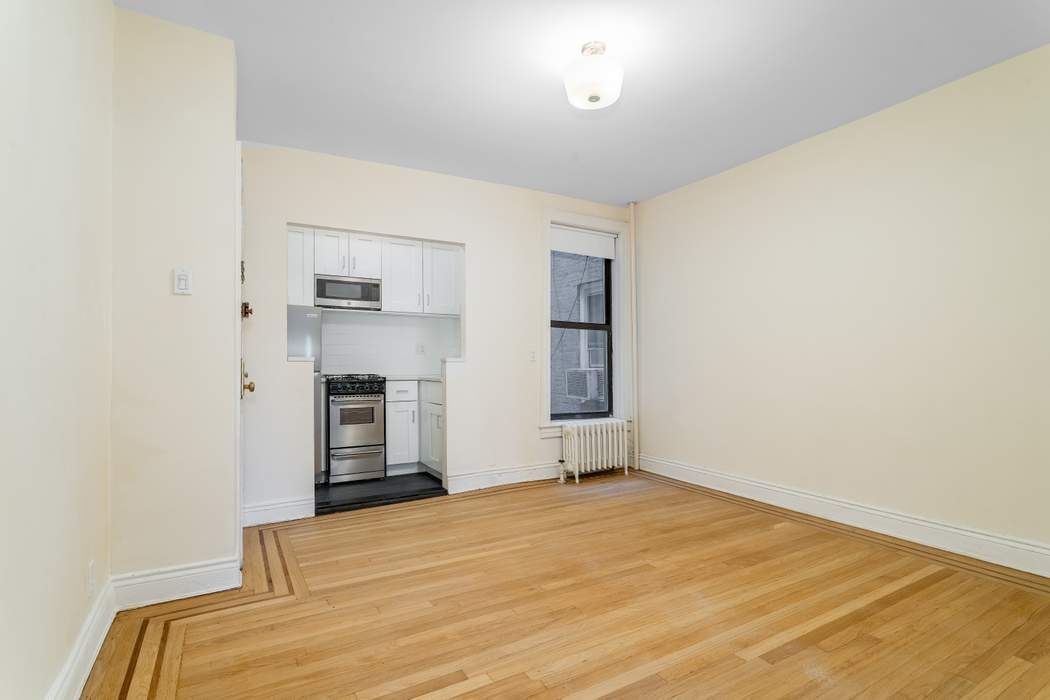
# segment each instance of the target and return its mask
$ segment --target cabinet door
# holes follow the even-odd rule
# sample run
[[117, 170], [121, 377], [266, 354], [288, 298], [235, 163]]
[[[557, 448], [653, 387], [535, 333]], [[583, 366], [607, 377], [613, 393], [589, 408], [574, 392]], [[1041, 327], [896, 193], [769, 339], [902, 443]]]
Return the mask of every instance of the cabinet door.
[[458, 246], [434, 243], [424, 243], [424, 311], [437, 314], [460, 314], [460, 264], [462, 249]]
[[314, 262], [315, 274], [348, 276], [348, 235], [344, 233], [328, 231], [316, 230], [314, 236], [314, 249], [315, 257]]
[[381, 238], [380, 237], [355, 234], [350, 234], [349, 239], [349, 276], [354, 277], [378, 279], [382, 276]]
[[288, 229], [288, 263], [287, 267], [288, 289], [288, 305], [313, 306], [314, 302], [313, 277], [314, 273], [314, 240], [313, 231], [309, 229], [292, 228]]
[[430, 428], [432, 411], [432, 405], [427, 403], [420, 403], [420, 461], [431, 468], [438, 469], [439, 467], [433, 463], [432, 452], [432, 434]]
[[422, 408], [422, 415], [420, 459], [427, 466], [443, 474], [444, 447], [444, 428], [443, 407], [435, 404], [423, 403]]
[[444, 410], [442, 406], [435, 405], [431, 405], [430, 409], [430, 419], [427, 427], [430, 434], [429, 441], [430, 453], [428, 456], [431, 461], [430, 466], [440, 472], [444, 473]]
[[397, 464], [414, 463], [419, 461], [419, 437], [418, 406], [417, 402], [391, 402], [386, 405], [386, 463], [390, 465]]
[[422, 244], [418, 241], [384, 240], [382, 247], [382, 281], [381, 302], [382, 310], [387, 311], [418, 312], [422, 311]]

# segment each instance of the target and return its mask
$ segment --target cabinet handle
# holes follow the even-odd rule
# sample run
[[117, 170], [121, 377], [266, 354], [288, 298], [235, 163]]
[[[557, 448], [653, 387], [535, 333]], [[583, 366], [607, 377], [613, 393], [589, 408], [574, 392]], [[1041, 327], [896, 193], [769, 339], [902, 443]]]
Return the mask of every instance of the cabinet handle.
[[352, 256], [351, 261], [351, 269], [355, 271], [356, 271], [356, 256]]
[[422, 298], [421, 294], [417, 294], [417, 306], [421, 306], [422, 304]]
[[345, 269], [346, 265], [346, 257], [342, 255], [341, 260], [341, 266], [340, 264], [341, 269]]
[[426, 296], [426, 304], [428, 308], [430, 305], [430, 293], [427, 293]]
[[384, 453], [380, 450], [373, 450], [371, 451], [360, 452], [341, 454], [336, 454], [338, 453], [331, 454], [331, 459], [351, 459], [364, 456], [373, 455], [379, 455]]
[[412, 424], [415, 424], [416, 420], [415, 415], [416, 417], [416, 413], [415, 410], [412, 410], [411, 415], [412, 413]]

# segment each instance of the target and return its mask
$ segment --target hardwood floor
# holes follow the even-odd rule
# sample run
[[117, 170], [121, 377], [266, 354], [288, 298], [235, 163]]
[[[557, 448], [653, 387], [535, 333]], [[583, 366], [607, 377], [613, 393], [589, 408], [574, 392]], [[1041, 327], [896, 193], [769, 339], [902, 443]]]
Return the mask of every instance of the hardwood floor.
[[764, 696], [777, 697], [917, 696], [1050, 698], [1050, 585], [1042, 579], [665, 480], [636, 474], [584, 480], [580, 486], [549, 483], [434, 499], [245, 530], [244, 588], [118, 614], [84, 691], [85, 697], [352, 697], [359, 698]]

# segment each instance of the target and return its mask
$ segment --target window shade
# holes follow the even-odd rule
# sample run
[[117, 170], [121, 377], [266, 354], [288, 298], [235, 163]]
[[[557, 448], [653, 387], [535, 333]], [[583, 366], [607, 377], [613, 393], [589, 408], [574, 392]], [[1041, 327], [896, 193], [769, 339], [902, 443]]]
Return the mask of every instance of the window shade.
[[574, 228], [553, 224], [551, 224], [551, 249], [564, 252], [593, 257], [615, 259], [615, 246], [617, 235], [613, 234]]

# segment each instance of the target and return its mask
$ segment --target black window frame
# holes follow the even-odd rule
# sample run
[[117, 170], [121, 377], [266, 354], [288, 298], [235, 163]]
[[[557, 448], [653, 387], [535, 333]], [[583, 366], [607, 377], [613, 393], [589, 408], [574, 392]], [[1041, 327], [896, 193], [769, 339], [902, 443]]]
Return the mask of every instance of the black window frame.
[[[604, 258], [604, 275], [605, 323], [600, 323], [565, 321], [550, 319], [550, 329], [556, 328], [585, 331], [590, 330], [606, 331], [607, 344], [605, 380], [606, 388], [607, 410], [599, 412], [550, 413], [550, 420], [555, 421], [596, 419], [612, 417], [613, 413], [613, 352], [612, 307], [611, 280], [612, 276], [612, 259]], [[549, 372], [553, 372], [553, 358], [548, 356]], [[546, 390], [550, 393], [550, 379]], [[550, 262], [553, 267], [553, 254]]]

